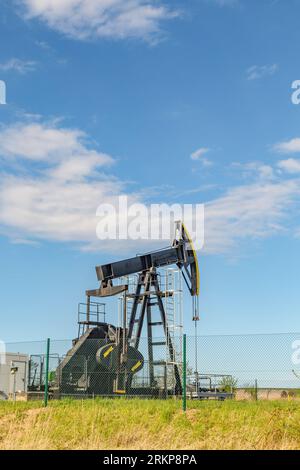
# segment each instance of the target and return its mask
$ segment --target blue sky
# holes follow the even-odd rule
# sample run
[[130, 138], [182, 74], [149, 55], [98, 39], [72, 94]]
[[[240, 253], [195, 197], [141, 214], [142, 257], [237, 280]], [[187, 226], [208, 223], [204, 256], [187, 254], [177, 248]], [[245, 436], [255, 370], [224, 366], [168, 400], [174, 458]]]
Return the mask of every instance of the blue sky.
[[[123, 194], [138, 202], [205, 203], [205, 247], [199, 254], [202, 281], [200, 331], [204, 334], [258, 333], [299, 331], [298, 298], [300, 223], [299, 217], [300, 171], [300, 107], [292, 103], [292, 82], [300, 78], [299, 44], [300, 36], [298, 21], [300, 6], [298, 0], [189, 0], [185, 1], [55, 0], [2, 0], [0, 15], [0, 77], [7, 85], [7, 105], [0, 105], [0, 162], [1, 338], [8, 341], [54, 338], [69, 338], [75, 335], [77, 303], [83, 300], [85, 289], [96, 287], [95, 265], [136, 253], [138, 247], [129, 243], [98, 244], [95, 233], [95, 212], [99, 204]], [[186, 298], [185, 331], [192, 332], [190, 303]], [[137, 251], [149, 248], [143, 243]]]

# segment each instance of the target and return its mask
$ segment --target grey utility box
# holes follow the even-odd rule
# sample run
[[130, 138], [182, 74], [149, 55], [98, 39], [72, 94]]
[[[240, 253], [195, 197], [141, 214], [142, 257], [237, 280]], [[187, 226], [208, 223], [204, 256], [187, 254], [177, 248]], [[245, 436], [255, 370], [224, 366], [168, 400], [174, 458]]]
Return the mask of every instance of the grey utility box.
[[1, 355], [0, 370], [0, 399], [14, 398], [16, 395], [25, 394], [27, 391], [28, 377], [29, 361], [29, 357], [27, 354], [17, 353], [11, 353], [7, 352]]

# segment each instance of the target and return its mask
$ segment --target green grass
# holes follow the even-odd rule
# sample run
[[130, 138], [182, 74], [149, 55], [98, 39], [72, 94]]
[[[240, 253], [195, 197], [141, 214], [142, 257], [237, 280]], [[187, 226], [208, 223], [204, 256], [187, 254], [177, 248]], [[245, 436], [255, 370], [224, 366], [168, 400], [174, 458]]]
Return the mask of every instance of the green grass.
[[94, 400], [70, 400], [52, 401], [46, 409], [38, 402], [0, 402], [0, 449], [300, 449], [300, 405], [297, 401], [277, 402], [262, 401], [258, 402], [188, 402], [187, 414], [182, 413], [180, 401], [172, 400], [164, 401], [156, 400], [96, 399]]

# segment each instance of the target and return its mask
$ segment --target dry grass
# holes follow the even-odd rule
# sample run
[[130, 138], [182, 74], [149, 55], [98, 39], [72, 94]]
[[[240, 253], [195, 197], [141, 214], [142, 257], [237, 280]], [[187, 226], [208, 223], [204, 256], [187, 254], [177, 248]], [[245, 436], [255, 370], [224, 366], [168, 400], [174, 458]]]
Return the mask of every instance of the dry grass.
[[300, 404], [296, 402], [272, 402], [262, 401], [257, 403], [245, 402], [211, 402], [189, 403], [189, 409], [185, 415], [181, 410], [181, 405], [179, 401], [108, 399], [78, 401], [64, 400], [51, 402], [46, 410], [40, 403], [16, 403], [0, 402], [0, 449], [216, 449], [300, 449]]

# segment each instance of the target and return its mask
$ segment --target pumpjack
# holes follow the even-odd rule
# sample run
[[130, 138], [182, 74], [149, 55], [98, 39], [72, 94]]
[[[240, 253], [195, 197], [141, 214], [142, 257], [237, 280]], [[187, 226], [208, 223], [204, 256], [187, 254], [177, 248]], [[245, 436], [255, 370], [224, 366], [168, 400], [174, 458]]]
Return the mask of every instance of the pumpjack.
[[[84, 332], [73, 342], [73, 346], [59, 366], [56, 373], [57, 387], [60, 395], [68, 394], [107, 395], [123, 394], [132, 395], [141, 394], [154, 396], [159, 393], [154, 370], [155, 366], [160, 365], [162, 361], [156, 361], [154, 355], [154, 347], [164, 345], [168, 348], [169, 362], [173, 370], [174, 378], [172, 388], [165, 389], [166, 394], [178, 395], [182, 393], [181, 372], [176, 361], [176, 353], [170, 332], [163, 300], [164, 296], [173, 294], [162, 291], [158, 269], [175, 265], [179, 268], [191, 296], [195, 298], [199, 295], [199, 273], [197, 257], [190, 237], [183, 223], [176, 222], [174, 239], [170, 247], [104, 265], [96, 266], [96, 274], [100, 284], [98, 288], [86, 291], [86, 319], [82, 323]], [[122, 295], [123, 302], [121, 326], [116, 327], [106, 322], [93, 321], [91, 314], [92, 298], [102, 298]], [[144, 357], [139, 349], [144, 323], [147, 327], [148, 353], [148, 386], [138, 389], [133, 382], [134, 375], [144, 368]], [[136, 291], [130, 292], [127, 284], [113, 284], [127, 277], [137, 274]], [[157, 335], [153, 334], [153, 327], [161, 327], [163, 341], [156, 341]], [[153, 319], [154, 307], [159, 313], [158, 319]], [[131, 299], [131, 308], [128, 313], [127, 302]]]

